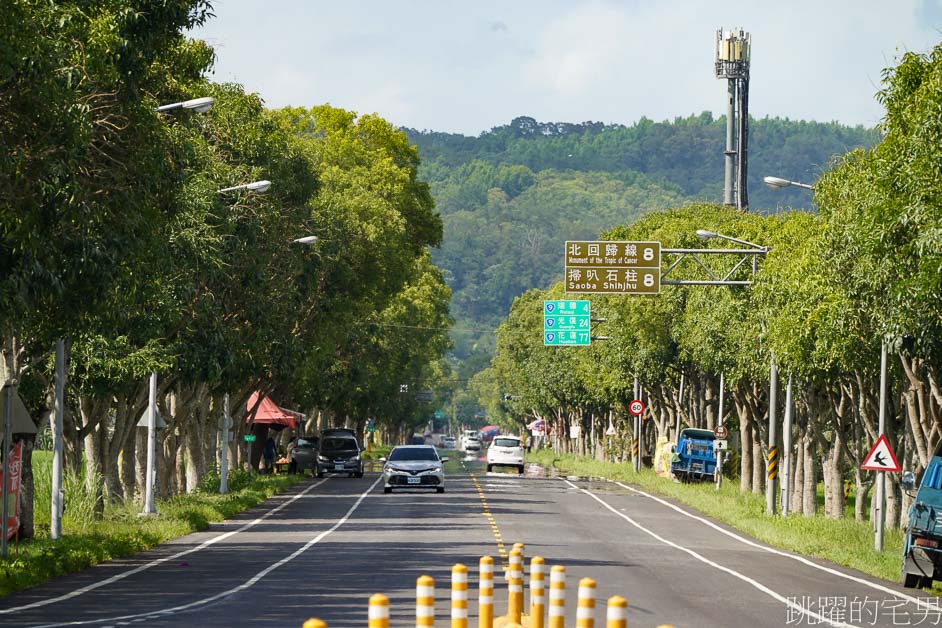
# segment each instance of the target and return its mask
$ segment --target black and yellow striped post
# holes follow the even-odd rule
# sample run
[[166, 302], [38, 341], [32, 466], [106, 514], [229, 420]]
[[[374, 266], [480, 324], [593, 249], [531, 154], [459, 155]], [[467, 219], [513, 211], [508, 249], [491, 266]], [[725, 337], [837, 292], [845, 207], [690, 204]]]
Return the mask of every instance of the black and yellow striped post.
[[767, 514], [771, 516], [776, 514], [776, 505], [775, 501], [777, 476], [778, 472], [779, 450], [778, 447], [773, 445], [768, 449], [767, 458]]

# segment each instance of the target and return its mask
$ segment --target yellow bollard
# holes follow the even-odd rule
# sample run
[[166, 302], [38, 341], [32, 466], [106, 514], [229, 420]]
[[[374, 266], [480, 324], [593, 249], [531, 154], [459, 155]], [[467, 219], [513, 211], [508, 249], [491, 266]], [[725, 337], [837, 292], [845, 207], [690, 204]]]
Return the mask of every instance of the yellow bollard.
[[369, 598], [368, 617], [368, 628], [389, 628], [389, 601], [388, 597], [382, 594], [374, 594]]
[[459, 563], [454, 565], [452, 569], [451, 592], [451, 628], [467, 628], [468, 622], [467, 573], [467, 567], [463, 564]]
[[494, 562], [492, 556], [485, 556], [480, 558], [479, 567], [479, 606], [478, 610], [479, 620], [479, 628], [493, 628], [494, 611], [493, 608], [493, 594], [494, 590], [493, 579]]
[[628, 603], [625, 598], [618, 596], [614, 596], [608, 599], [607, 606], [607, 619], [606, 628], [627, 628], [627, 619]]
[[432, 577], [423, 575], [417, 579], [416, 592], [416, 627], [419, 628], [434, 626], [435, 619], [434, 606], [435, 602], [434, 581]]
[[509, 553], [508, 588], [508, 609], [507, 618], [510, 623], [520, 624], [523, 612], [523, 574], [522, 555], [520, 550], [514, 549]]
[[327, 628], [327, 624], [321, 620], [316, 618], [310, 618], [303, 623], [303, 628]]
[[543, 558], [535, 555], [531, 560], [530, 567], [530, 619], [529, 628], [544, 628], [545, 595], [545, 562]]
[[565, 567], [560, 565], [555, 565], [551, 567], [550, 580], [549, 602], [548, 615], [548, 628], [564, 628], [565, 622], [564, 612], [565, 610]]
[[576, 628], [594, 628], [596, 582], [590, 578], [582, 578], [579, 583], [577, 607], [577, 615]]

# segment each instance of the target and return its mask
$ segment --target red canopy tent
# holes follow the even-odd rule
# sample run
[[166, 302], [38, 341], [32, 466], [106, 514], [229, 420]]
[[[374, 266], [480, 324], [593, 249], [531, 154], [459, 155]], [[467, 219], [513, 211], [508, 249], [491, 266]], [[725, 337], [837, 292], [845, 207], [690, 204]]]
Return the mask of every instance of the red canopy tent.
[[249, 398], [246, 408], [247, 412], [246, 423], [265, 424], [278, 430], [288, 427], [292, 429], [297, 429], [297, 422], [301, 417], [300, 413], [287, 410], [280, 408], [268, 395], [261, 400], [253, 421], [251, 411], [258, 401], [259, 393], [257, 390]]

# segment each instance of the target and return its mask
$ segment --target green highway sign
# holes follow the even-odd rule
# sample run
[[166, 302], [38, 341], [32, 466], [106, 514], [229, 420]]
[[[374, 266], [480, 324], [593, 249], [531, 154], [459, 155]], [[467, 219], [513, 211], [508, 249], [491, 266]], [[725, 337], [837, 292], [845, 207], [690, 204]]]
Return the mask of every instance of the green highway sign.
[[589, 331], [566, 331], [554, 332], [544, 332], [544, 346], [590, 346], [591, 342], [591, 335]]
[[248, 434], [244, 435], [244, 441], [247, 442], [252, 442], [256, 441], [256, 435], [252, 434]]
[[565, 291], [575, 293], [648, 294], [658, 294], [660, 290], [660, 241], [567, 241], [565, 252]]
[[590, 330], [590, 316], [544, 316], [544, 331], [569, 331]]
[[546, 300], [543, 305], [544, 323], [543, 338], [545, 346], [589, 346], [591, 341], [591, 305], [589, 300]]
[[440, 409], [435, 411], [434, 416], [437, 419], [443, 419], [445, 418], [445, 414], [443, 410]]

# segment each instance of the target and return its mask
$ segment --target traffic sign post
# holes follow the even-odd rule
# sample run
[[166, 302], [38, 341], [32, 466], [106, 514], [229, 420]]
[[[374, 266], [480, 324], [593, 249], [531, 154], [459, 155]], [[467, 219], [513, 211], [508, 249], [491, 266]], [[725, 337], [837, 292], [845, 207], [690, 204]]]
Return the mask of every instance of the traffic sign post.
[[660, 290], [660, 241], [567, 241], [565, 252], [565, 291], [577, 293], [643, 294], [658, 294]]
[[885, 434], [881, 434], [862, 464], [860, 468], [864, 470], [900, 472], [902, 468], [890, 446], [889, 442]]
[[728, 429], [723, 425], [718, 425], [713, 429], [714, 437], [718, 440], [724, 440], [728, 438]]
[[640, 416], [643, 414], [645, 407], [644, 403], [640, 400], [636, 399], [629, 403], [629, 412], [634, 416]]
[[591, 305], [589, 300], [546, 300], [543, 306], [544, 323], [543, 338], [545, 346], [589, 346], [591, 342]]

